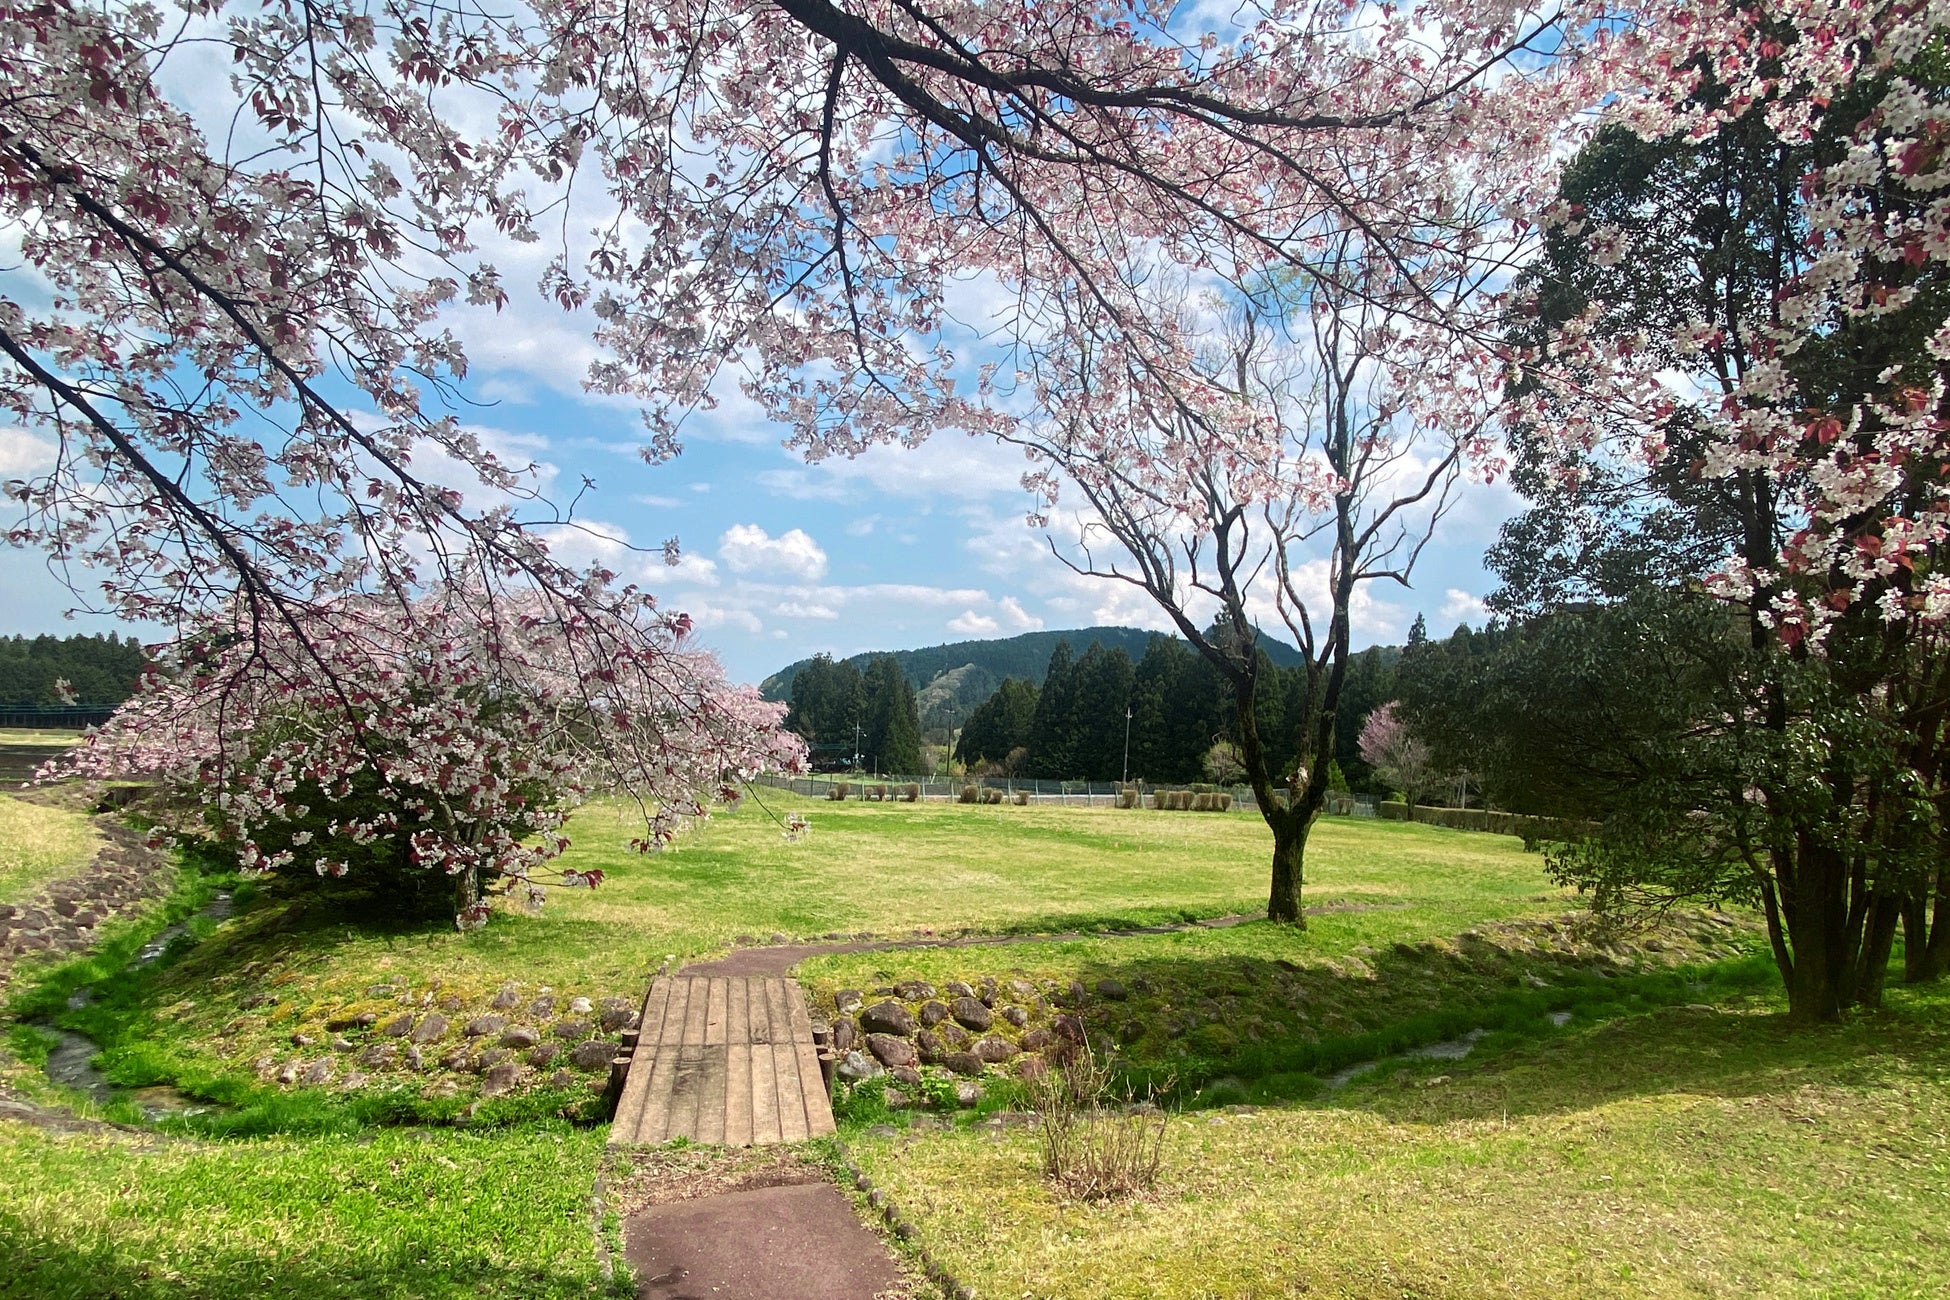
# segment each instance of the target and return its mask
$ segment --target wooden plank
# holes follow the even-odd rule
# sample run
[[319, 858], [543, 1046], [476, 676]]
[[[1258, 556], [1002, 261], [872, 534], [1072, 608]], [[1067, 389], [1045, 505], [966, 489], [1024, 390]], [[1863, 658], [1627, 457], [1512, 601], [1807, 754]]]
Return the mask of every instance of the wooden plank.
[[811, 1019], [803, 991], [795, 979], [784, 981], [790, 1007], [796, 1065], [800, 1082], [802, 1102], [807, 1119], [809, 1136], [817, 1136], [834, 1132], [835, 1128], [829, 1098], [819, 1066], [813, 1039]]
[[750, 1083], [752, 1114], [752, 1144], [757, 1145], [776, 1143], [781, 1139], [775, 1063], [769, 1041], [770, 1009], [762, 980], [748, 980], [747, 985], [751, 1037], [747, 1050], [750, 1062]]
[[[698, 1125], [702, 1092], [705, 1075], [705, 1056], [707, 1049], [700, 1044], [685, 1043], [674, 1049], [666, 1049], [667, 1054], [675, 1054], [673, 1089], [669, 1108], [667, 1139], [682, 1137], [698, 1141]], [[703, 1002], [709, 991], [704, 986], [693, 990], [691, 1000], [694, 1005]]]
[[671, 982], [673, 986], [671, 1001], [656, 1041], [661, 1045], [675, 1045], [682, 1042], [682, 1035], [688, 1009], [688, 1000], [693, 985], [696, 981], [686, 978], [673, 978]]
[[681, 1043], [686, 1046], [701, 1046], [706, 1042], [705, 1031], [708, 1018], [709, 979], [694, 979], [689, 982], [691, 986]]
[[698, 1103], [694, 1134], [695, 1140], [702, 1143], [723, 1144], [726, 1139], [728, 1102], [727, 1093], [729, 1075], [728, 1046], [721, 1043], [703, 1048], [703, 1067], [698, 1083]]
[[803, 992], [796, 980], [787, 979], [782, 981], [787, 997], [793, 1043], [804, 1043], [810, 1045], [813, 1041], [811, 1020]]
[[667, 1140], [670, 1135], [670, 1113], [675, 1084], [678, 1044], [672, 1040], [673, 1034], [679, 1034], [688, 1010], [692, 980], [675, 980], [657, 1046], [650, 1049], [647, 1043], [640, 1042], [639, 1055], [647, 1050], [652, 1071], [642, 1118], [634, 1141], [639, 1144], [656, 1144]]
[[780, 1141], [789, 1143], [805, 1140], [810, 1134], [802, 1086], [799, 1078], [795, 1046], [789, 1043], [778, 1043], [771, 1046], [774, 1059], [777, 1083], [780, 1127]]
[[808, 1040], [794, 1045], [809, 1136], [819, 1136], [836, 1132], [836, 1126], [814, 1045]]
[[732, 1146], [747, 1146], [753, 1142], [752, 1071], [747, 1002], [747, 982], [742, 979], [728, 980], [726, 1033], [727, 1043], [726, 1113], [724, 1142]]
[[[634, 1055], [611, 1129], [611, 1144], [634, 1142], [636, 1133], [641, 1124], [653, 1071], [651, 1063], [655, 1054], [654, 1046], [641, 1046]], [[665, 978], [652, 981], [639, 1021], [639, 1043], [655, 1045], [671, 995], [671, 982]]]
[[772, 1041], [770, 1026], [770, 1008], [765, 992], [765, 985], [763, 979], [746, 979], [745, 983], [748, 993], [749, 1020], [748, 1025], [748, 1041], [752, 1044], [766, 1044]]
[[703, 1042], [707, 1045], [722, 1045], [726, 1042], [728, 986], [731, 981], [724, 976], [710, 979], [708, 1006]]
[[802, 1086], [800, 1081], [795, 1047], [790, 1032], [792, 1020], [789, 995], [783, 978], [771, 978], [763, 981], [772, 1025], [786, 1032], [775, 1034], [773, 1041], [774, 1068], [781, 1141], [791, 1142], [804, 1140], [809, 1134]]

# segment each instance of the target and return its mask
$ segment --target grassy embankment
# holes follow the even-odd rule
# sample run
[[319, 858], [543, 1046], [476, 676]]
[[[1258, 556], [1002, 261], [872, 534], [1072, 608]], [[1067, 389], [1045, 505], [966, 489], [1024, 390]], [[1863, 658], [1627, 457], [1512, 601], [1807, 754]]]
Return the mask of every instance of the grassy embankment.
[[[473, 936], [437, 928], [356, 926], [330, 907], [279, 905], [262, 898], [162, 970], [102, 987], [94, 1006], [69, 1013], [48, 993], [45, 1010], [106, 1046], [111, 1077], [128, 1087], [168, 1083], [238, 1106], [266, 1104], [264, 1077], [286, 1058], [315, 1058], [318, 1049], [293, 1047], [294, 1034], [324, 1042], [327, 1021], [368, 1010], [393, 1016], [403, 992], [448, 1000], [457, 1023], [510, 983], [524, 1000], [548, 990], [561, 1005], [578, 996], [639, 998], [657, 964], [719, 951], [739, 936], [1045, 931], [1114, 924], [1150, 924], [1252, 909], [1266, 870], [1267, 831], [1251, 815], [945, 805], [814, 805], [767, 793], [768, 803], [811, 808], [815, 830], [806, 843], [784, 844], [772, 819], [750, 804], [701, 828], [656, 858], [627, 852], [631, 824], [612, 807], [579, 815], [568, 865], [607, 873], [599, 891], [558, 891], [541, 917], [504, 916]], [[1434, 1007], [1443, 995], [1377, 976], [1396, 960], [1373, 946], [1435, 940], [1476, 924], [1563, 911], [1570, 899], [1544, 882], [1539, 860], [1510, 839], [1391, 823], [1324, 822], [1317, 835], [1312, 899], [1328, 908], [1302, 934], [1260, 923], [1166, 935], [1084, 938], [824, 961], [809, 974], [816, 987], [892, 965], [904, 973], [995, 968], [1061, 981], [1106, 970], [1149, 972], [1161, 999], [1241, 1002], [1242, 984], [1276, 968], [1312, 966], [1348, 986], [1359, 1013], [1319, 1005], [1320, 1024], [1300, 1036], [1360, 1034]], [[433, 1114], [458, 1115], [471, 1100], [476, 1076], [366, 1069], [374, 1088], [425, 1092]], [[1297, 1020], [1292, 1007], [1205, 1031], [1215, 1061], [1287, 1033]], [[297, 1111], [271, 1104], [260, 1122], [288, 1128]], [[1519, 969], [1477, 971], [1500, 988], [1519, 980]], [[512, 1118], [525, 1112], [505, 1098], [491, 1108]], [[397, 1094], [381, 1110], [402, 1115]]]
[[31, 898], [51, 881], [75, 874], [89, 862], [101, 842], [83, 814], [24, 802], [0, 793], [0, 903], [19, 903]]
[[1424, 1062], [1357, 1081], [1325, 1103], [1251, 1112], [1190, 1112], [1170, 1120], [1164, 1175], [1155, 1196], [1110, 1206], [1067, 1203], [1050, 1194], [1028, 1135], [949, 1131], [921, 1140], [859, 1136], [853, 1156], [918, 1229], [922, 1246], [981, 1294], [1044, 1298], [1346, 1296], [1350, 1297], [1603, 1296], [1939, 1297], [1950, 1287], [1950, 990], [1895, 989], [1887, 1012], [1823, 1031], [1789, 1031], [1773, 993], [1723, 994], [1712, 1006], [1670, 1007], [1574, 1029], [1473, 1062]]

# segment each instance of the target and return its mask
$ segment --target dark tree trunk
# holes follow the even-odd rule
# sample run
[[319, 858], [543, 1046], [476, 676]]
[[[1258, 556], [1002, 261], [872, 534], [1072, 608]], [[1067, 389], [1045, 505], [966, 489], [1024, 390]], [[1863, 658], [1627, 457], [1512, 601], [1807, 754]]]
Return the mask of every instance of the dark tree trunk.
[[1270, 920], [1291, 924], [1297, 928], [1306, 928], [1302, 900], [1304, 877], [1304, 855], [1312, 821], [1284, 816], [1272, 825], [1274, 840], [1271, 882], [1267, 914]]
[[1905, 981], [1911, 983], [1924, 983], [1938, 980], [1950, 971], [1950, 865], [1939, 869], [1933, 898], [1917, 894], [1905, 901], [1902, 920], [1905, 945]]
[[1854, 1002], [1862, 1007], [1880, 1008], [1895, 936], [1902, 911], [1902, 899], [1879, 891], [1872, 894], [1862, 935], [1859, 963], [1854, 981]]

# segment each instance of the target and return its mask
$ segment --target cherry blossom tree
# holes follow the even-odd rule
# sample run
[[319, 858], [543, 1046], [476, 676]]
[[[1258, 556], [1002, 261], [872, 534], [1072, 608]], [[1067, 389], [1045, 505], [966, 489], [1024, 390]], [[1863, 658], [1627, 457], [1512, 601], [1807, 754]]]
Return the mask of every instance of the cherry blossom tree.
[[[1068, 381], [1048, 380], [1050, 416], [1010, 432], [1037, 464], [1027, 481], [1041, 494], [1040, 519], [1048, 524], [1071, 495], [1081, 502], [1073, 544], [1051, 532], [1052, 551], [1079, 573], [1127, 585], [1151, 599], [1230, 687], [1240, 763], [1274, 839], [1268, 916], [1301, 926], [1306, 840], [1327, 798], [1356, 600], [1378, 581], [1405, 585], [1464, 473], [1496, 467], [1487, 395], [1450, 399], [1497, 373], [1493, 355], [1456, 335], [1419, 332], [1406, 305], [1426, 300], [1434, 280], [1410, 285], [1350, 231], [1326, 242], [1315, 255], [1323, 270], [1267, 284], [1249, 298], [1176, 298], [1184, 319], [1204, 310], [1211, 344], [1189, 363], [1208, 391], [1197, 409], [1162, 401], [1142, 362], [1109, 340], [1050, 359], [1076, 367]], [[1280, 624], [1302, 654], [1299, 708], [1289, 713], [1298, 759], [1290, 774], [1275, 772], [1256, 701], [1268, 663], [1258, 644], [1263, 623]]]
[[[707, 801], [736, 801], [741, 783], [762, 770], [800, 766], [804, 746], [779, 727], [783, 706], [762, 701], [754, 688], [728, 685], [715, 659], [657, 626], [561, 627], [542, 600], [519, 606], [482, 600], [478, 584], [460, 583], [408, 604], [351, 596], [297, 625], [252, 621], [240, 610], [202, 621], [113, 718], [47, 769], [47, 775], [153, 776], [186, 793], [216, 841], [233, 849], [246, 871], [309, 870], [332, 878], [354, 873], [403, 895], [425, 894], [421, 880], [451, 879], [455, 913], [463, 930], [486, 920], [485, 888], [539, 908], [547, 884], [594, 887], [601, 873], [549, 872], [545, 866], [568, 844], [561, 829], [570, 810], [592, 791], [626, 790], [644, 803], [647, 848], [661, 847], [685, 819], [705, 815]], [[599, 640], [615, 650], [599, 667], [564, 662], [560, 652]]]
[[[1651, 141], [1719, 150], [1734, 142], [1777, 172], [1762, 189], [1765, 259], [1737, 269], [1724, 253], [1702, 263], [1704, 290], [1677, 301], [1666, 320], [1631, 313], [1623, 277], [1608, 289], [1604, 268], [1674, 251], [1646, 246], [1632, 218], [1561, 203], [1546, 214], [1555, 240], [1572, 242], [1596, 274], [1578, 288], [1579, 304], [1515, 360], [1527, 399], [1514, 416], [1544, 430], [1537, 463], [1574, 501], [1584, 485], [1615, 486], [1639, 474], [1718, 505], [1732, 527], [1698, 578], [1742, 616], [1759, 664], [1726, 731], [1758, 732], [1741, 808], [1686, 824], [1728, 832], [1705, 852], [1745, 864], [1797, 1017], [1826, 1020], [1877, 996], [1898, 922], [1907, 928], [1913, 975], [1950, 965], [1950, 874], [1943, 873], [1940, 825], [1950, 806], [1942, 759], [1943, 652], [1950, 588], [1940, 557], [1950, 526], [1945, 360], [1950, 357], [1950, 208], [1942, 10], [1931, 6], [1872, 4], [1842, 8], [1796, 3], [1759, 13], [1711, 5], [1674, 5], [1644, 31], [1609, 118]], [[1689, 215], [1696, 237], [1715, 219], [1729, 247], [1752, 236], [1753, 204], [1719, 196]]]
[[1440, 780], [1434, 768], [1432, 751], [1414, 732], [1393, 701], [1374, 710], [1364, 723], [1358, 739], [1359, 754], [1391, 787], [1404, 792], [1412, 807]]

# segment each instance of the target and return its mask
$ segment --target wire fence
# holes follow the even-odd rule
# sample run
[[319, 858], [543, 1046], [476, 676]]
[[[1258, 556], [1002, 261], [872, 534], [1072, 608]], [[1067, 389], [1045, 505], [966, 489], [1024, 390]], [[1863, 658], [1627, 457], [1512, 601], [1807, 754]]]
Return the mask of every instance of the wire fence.
[[[1042, 805], [1116, 807], [1122, 791], [1137, 790], [1141, 806], [1150, 807], [1154, 795], [1170, 792], [1197, 792], [1229, 795], [1232, 810], [1258, 811], [1250, 785], [1181, 784], [1145, 782], [1064, 781], [996, 776], [957, 778], [894, 775], [880, 776], [824, 773], [793, 777], [770, 775], [758, 777], [759, 784], [816, 799], [832, 799], [834, 786], [845, 785], [850, 799], [869, 798], [868, 791], [884, 789], [887, 800], [959, 802], [967, 786], [1000, 792], [1005, 802], [1025, 802]], [[1331, 816], [1376, 817], [1374, 797], [1333, 795], [1325, 810]]]

